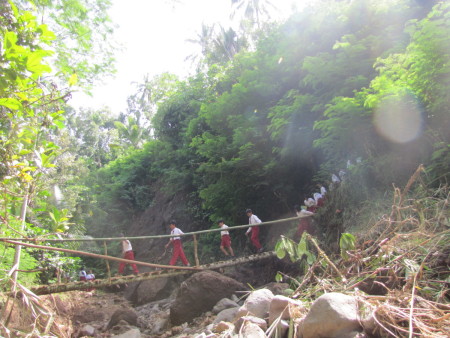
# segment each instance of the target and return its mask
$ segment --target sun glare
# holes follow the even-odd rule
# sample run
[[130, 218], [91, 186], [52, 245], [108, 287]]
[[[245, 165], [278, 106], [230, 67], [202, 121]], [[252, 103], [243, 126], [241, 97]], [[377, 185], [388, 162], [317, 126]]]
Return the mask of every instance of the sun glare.
[[401, 143], [406, 143], [412, 141], [422, 133], [423, 117], [421, 108], [417, 98], [409, 94], [405, 94], [400, 96], [390, 97], [385, 98], [379, 105], [375, 111], [373, 122], [378, 133], [385, 138], [392, 142]]

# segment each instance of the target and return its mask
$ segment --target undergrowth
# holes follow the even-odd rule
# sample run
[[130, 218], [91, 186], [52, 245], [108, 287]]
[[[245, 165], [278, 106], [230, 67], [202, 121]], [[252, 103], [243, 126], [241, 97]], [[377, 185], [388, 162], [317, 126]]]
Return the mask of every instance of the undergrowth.
[[[301, 276], [277, 275], [278, 280], [284, 279], [291, 282], [295, 289], [291, 296], [309, 304], [326, 292], [339, 292], [354, 295], [371, 315], [374, 324], [369, 333], [375, 336], [420, 336], [447, 337], [450, 330], [450, 247], [449, 186], [429, 189], [420, 177], [424, 169], [420, 166], [403, 189], [394, 187], [392, 194], [376, 197], [361, 203], [358, 211], [352, 212], [344, 209], [350, 197], [345, 197], [345, 184], [338, 187], [328, 198], [326, 206], [318, 213], [316, 221], [321, 228], [323, 236], [315, 238], [305, 233], [299, 244], [285, 238], [280, 241], [276, 252], [285, 250], [293, 260], [305, 267], [305, 273]], [[356, 239], [352, 250], [339, 250], [339, 240], [349, 232], [353, 233], [344, 242], [350, 248], [352, 236]], [[305, 250], [305, 239], [309, 244], [308, 254]], [[312, 260], [311, 255], [318, 258]]]

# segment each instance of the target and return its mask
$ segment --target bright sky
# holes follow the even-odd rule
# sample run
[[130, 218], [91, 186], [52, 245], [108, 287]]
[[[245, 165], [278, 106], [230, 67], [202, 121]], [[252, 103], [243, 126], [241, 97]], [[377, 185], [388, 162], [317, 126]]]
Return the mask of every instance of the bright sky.
[[[111, 19], [119, 26], [116, 30], [115, 39], [126, 48], [123, 52], [118, 51], [116, 55], [117, 63], [117, 74], [112, 78], [107, 79], [104, 85], [98, 85], [93, 91], [93, 98], [81, 93], [74, 93], [70, 104], [77, 108], [82, 107], [90, 107], [96, 109], [107, 106], [116, 114], [126, 110], [126, 98], [134, 92], [133, 82], [142, 82], [146, 74], [153, 76], [167, 71], [182, 76], [188, 75], [191, 64], [185, 61], [186, 57], [199, 51], [199, 47], [185, 40], [190, 39], [195, 39], [203, 24], [221, 23], [225, 27], [229, 27], [229, 16], [231, 12], [231, 0], [180, 0], [176, 1], [162, 0], [113, 0], [113, 6], [110, 12]], [[272, 2], [280, 9], [280, 13], [274, 13], [273, 17], [286, 16], [295, 1], [291, 0], [277, 0]], [[296, 3], [304, 3], [311, 0], [297, 0]]]

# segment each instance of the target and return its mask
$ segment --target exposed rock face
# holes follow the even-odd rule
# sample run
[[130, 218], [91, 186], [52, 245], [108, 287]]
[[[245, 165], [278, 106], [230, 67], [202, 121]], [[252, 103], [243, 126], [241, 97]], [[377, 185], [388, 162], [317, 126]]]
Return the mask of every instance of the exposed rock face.
[[307, 338], [316, 338], [325, 337], [329, 338], [338, 337], [354, 337], [357, 331], [363, 331], [360, 322], [360, 318], [358, 312], [358, 304], [356, 298], [340, 293], [328, 293], [318, 298], [313, 304], [309, 312], [300, 325], [298, 337]]
[[177, 325], [190, 321], [204, 312], [211, 310], [216, 303], [223, 298], [230, 297], [234, 292], [248, 289], [245, 285], [235, 280], [212, 271], [204, 271], [194, 274], [182, 283], [176, 298], [170, 309], [170, 317], [172, 324]]
[[[162, 188], [166, 183], [161, 181], [151, 186], [150, 194], [154, 195], [151, 205], [142, 214], [137, 216], [131, 223], [129, 227], [126, 231], [128, 235], [142, 236], [147, 235], [166, 234], [170, 234], [169, 224], [170, 220], [175, 219], [183, 232], [190, 232], [197, 228], [197, 224], [192, 218], [187, 210], [189, 201], [189, 193], [184, 191], [180, 191], [175, 194], [171, 193], [166, 193]], [[164, 250], [164, 245], [169, 240], [165, 238], [163, 239], [151, 239], [147, 241], [132, 241], [133, 248], [137, 253], [136, 259], [138, 260], [156, 263], [167, 264], [170, 259], [170, 255], [158, 258]]]

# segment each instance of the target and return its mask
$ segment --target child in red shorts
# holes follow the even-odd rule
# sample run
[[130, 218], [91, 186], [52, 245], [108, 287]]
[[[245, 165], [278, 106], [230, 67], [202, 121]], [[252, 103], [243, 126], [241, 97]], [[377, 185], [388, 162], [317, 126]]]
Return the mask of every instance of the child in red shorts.
[[[218, 223], [219, 227], [224, 230], [222, 231], [221, 232], [221, 243], [220, 247], [221, 251], [226, 255], [224, 256], [228, 256], [230, 255], [234, 257], [234, 253], [232, 248], [231, 245], [231, 239], [228, 231], [226, 230], [229, 226], [225, 225], [223, 220], [219, 220]], [[227, 251], [228, 248], [229, 254]]]

